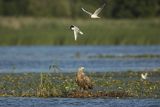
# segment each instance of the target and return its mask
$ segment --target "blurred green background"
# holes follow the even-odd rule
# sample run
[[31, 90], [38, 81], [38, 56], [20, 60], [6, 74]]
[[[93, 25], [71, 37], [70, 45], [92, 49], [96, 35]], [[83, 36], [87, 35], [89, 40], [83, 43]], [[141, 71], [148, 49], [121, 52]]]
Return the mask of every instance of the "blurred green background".
[[[133, 45], [151, 45], [160, 44], [160, 0], [0, 0], [0, 45], [73, 45], [77, 44], [84, 45], [124, 45], [128, 44]], [[85, 13], [81, 10], [81, 6], [82, 7], [92, 12], [106, 2], [106, 6], [100, 14], [101, 19], [92, 19]], [[84, 36], [79, 36], [77, 42], [74, 41], [73, 32], [69, 31], [69, 27], [72, 23], [77, 26], [84, 32]]]

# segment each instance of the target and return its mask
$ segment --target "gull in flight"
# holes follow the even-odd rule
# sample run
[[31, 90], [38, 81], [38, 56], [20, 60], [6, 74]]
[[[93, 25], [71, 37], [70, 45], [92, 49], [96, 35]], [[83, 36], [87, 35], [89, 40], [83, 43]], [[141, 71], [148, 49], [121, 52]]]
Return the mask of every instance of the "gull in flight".
[[82, 35], [83, 35], [83, 33], [79, 28], [74, 25], [71, 25], [70, 28], [74, 33], [75, 40], [77, 40], [78, 33]]
[[82, 10], [91, 16], [91, 18], [100, 18], [98, 15], [102, 10], [106, 4], [104, 4], [99, 8], [92, 14], [92, 13], [87, 11], [83, 8], [81, 8]]
[[143, 80], [146, 80], [147, 78], [148, 73], [143, 74], [142, 72], [141, 77]]

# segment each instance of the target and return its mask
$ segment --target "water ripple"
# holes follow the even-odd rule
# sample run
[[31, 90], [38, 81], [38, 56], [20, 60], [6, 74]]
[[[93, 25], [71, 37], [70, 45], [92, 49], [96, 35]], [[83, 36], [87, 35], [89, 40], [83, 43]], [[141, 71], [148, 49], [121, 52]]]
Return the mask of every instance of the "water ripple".
[[87, 98], [83, 99], [79, 98], [78, 99], [74, 98], [34, 98], [10, 97], [1, 97], [0, 100], [0, 107], [34, 107], [68, 107], [76, 107], [74, 106], [81, 107], [115, 107], [159, 107], [160, 105], [160, 99], [99, 99], [101, 98], [95, 99]]

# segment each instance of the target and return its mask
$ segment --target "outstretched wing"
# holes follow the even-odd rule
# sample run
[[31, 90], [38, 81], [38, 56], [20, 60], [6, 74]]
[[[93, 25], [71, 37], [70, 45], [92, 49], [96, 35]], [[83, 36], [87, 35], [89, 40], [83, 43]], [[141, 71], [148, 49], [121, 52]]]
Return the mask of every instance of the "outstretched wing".
[[74, 30], [74, 34], [75, 40], [77, 40], [78, 32]]
[[102, 10], [105, 6], [107, 4], [104, 4], [94, 12], [94, 15], [98, 15]]
[[81, 8], [83, 11], [90, 15], [91, 15], [93, 14], [87, 11], [83, 8]]
[[82, 36], [83, 34], [83, 32], [79, 30], [79, 32]]

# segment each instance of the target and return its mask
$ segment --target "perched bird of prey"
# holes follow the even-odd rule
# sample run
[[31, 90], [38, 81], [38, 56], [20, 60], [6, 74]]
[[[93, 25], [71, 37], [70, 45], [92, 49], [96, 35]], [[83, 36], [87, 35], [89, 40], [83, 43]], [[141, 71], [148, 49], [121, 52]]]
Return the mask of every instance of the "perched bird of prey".
[[74, 25], [71, 25], [70, 28], [74, 33], [75, 40], [77, 40], [78, 33], [82, 35], [83, 35], [83, 33], [79, 28]]
[[100, 18], [98, 15], [102, 10], [106, 4], [103, 4], [101, 7], [96, 10], [93, 14], [90, 12], [89, 12], [83, 8], [81, 8], [82, 10], [83, 11], [90, 15], [92, 19], [93, 18]]
[[78, 71], [76, 75], [76, 82], [80, 88], [81, 89], [87, 90], [88, 89], [92, 89], [93, 87], [93, 85], [90, 78], [89, 77], [85, 75], [84, 71], [84, 67], [80, 67], [78, 70]]
[[143, 74], [142, 72], [141, 77], [143, 80], [146, 80], [147, 78], [148, 73]]

